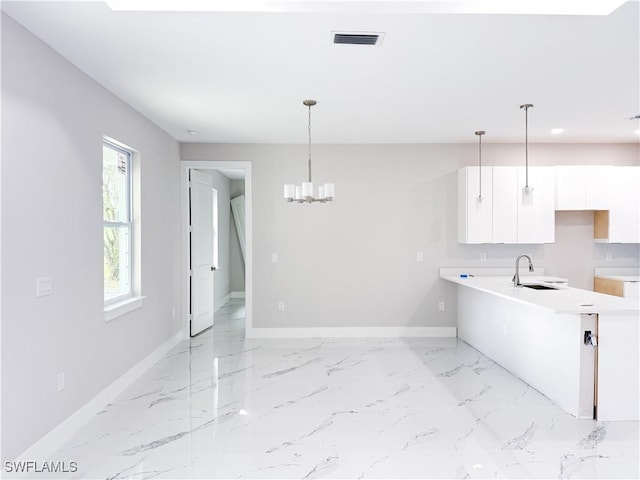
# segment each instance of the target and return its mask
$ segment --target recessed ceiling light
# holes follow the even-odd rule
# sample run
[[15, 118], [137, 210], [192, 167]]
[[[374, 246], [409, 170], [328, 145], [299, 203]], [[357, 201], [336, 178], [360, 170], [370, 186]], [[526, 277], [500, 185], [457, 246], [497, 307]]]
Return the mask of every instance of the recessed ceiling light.
[[564, 133], [564, 128], [554, 128], [551, 130], [551, 134], [556, 135], [558, 135]]
[[187, 133], [191, 135], [198, 135], [200, 132], [199, 131], [190, 129], [191, 130], [187, 130]]

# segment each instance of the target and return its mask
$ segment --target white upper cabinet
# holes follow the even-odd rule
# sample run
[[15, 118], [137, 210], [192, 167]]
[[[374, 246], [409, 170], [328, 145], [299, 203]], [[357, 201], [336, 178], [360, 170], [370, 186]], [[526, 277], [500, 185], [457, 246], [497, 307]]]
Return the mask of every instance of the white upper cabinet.
[[611, 204], [609, 211], [609, 231], [608, 238], [603, 240], [613, 243], [640, 243], [640, 167], [630, 166], [617, 166], [612, 168], [612, 174], [611, 179], [614, 189], [610, 192]]
[[555, 167], [535, 166], [528, 169], [529, 196], [523, 192], [526, 182], [525, 166], [482, 166], [482, 203], [477, 200], [480, 188], [479, 167], [466, 167], [459, 170], [459, 219], [458, 242], [463, 243], [553, 243], [555, 236], [555, 210], [594, 210], [594, 237], [596, 242], [623, 243], [640, 243], [640, 166], [559, 166]]
[[493, 228], [492, 243], [518, 243], [518, 229], [517, 225], [518, 219], [518, 196], [517, 185], [518, 181], [517, 172], [517, 167], [511, 166], [497, 166], [493, 168]]
[[556, 166], [556, 210], [581, 210], [585, 209], [586, 189], [586, 167], [582, 166]]
[[610, 206], [610, 195], [611, 191], [609, 183], [612, 167], [608, 166], [570, 166], [555, 166], [556, 180], [556, 199], [555, 210], [608, 210]]
[[466, 167], [458, 171], [459, 194], [458, 241], [462, 243], [550, 243], [554, 241], [555, 218], [554, 209], [555, 176], [553, 167], [529, 167], [529, 184], [531, 188], [531, 197], [523, 198], [522, 190], [525, 185], [525, 167], [507, 166], [495, 166], [482, 168], [482, 201], [477, 200], [480, 188], [479, 177], [479, 167]]
[[585, 170], [585, 209], [590, 210], [607, 210], [611, 208], [612, 191], [616, 188], [612, 183], [612, 179], [614, 167], [610, 166], [587, 166]]
[[[492, 242], [492, 167], [483, 167], [481, 172], [479, 167], [468, 167], [458, 170], [458, 239], [459, 243], [475, 244]], [[482, 190], [482, 198], [479, 200], [480, 192]], [[480, 184], [480, 173], [482, 177], [482, 184]]]
[[517, 218], [518, 238], [517, 243], [553, 243], [555, 239], [555, 167], [537, 167], [528, 168], [528, 176], [529, 194], [524, 191], [526, 184], [526, 167], [518, 167], [518, 200], [517, 204], [518, 212]]

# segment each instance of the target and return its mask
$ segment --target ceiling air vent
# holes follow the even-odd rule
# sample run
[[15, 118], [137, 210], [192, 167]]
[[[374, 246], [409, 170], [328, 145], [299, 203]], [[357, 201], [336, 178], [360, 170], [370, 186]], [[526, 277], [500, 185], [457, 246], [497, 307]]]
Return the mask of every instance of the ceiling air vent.
[[384, 34], [383, 33], [369, 32], [332, 32], [334, 44], [363, 45], [379, 46], [382, 42]]

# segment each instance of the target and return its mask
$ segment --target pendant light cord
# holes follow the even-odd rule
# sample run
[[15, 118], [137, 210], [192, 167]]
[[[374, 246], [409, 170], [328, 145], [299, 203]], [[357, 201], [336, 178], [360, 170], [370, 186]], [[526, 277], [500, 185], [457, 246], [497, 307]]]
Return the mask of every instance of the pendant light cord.
[[528, 108], [529, 107], [525, 108], [525, 178], [525, 186], [527, 189], [529, 185], [528, 182]]
[[308, 163], [308, 168], [309, 172], [308, 181], [310, 182], [312, 181], [311, 168], [311, 105], [309, 105], [308, 108]]
[[482, 148], [482, 135], [480, 134], [478, 135], [479, 139], [479, 196], [481, 199], [482, 195], [482, 183], [481, 179], [482, 173], [482, 152], [481, 154]]
[[529, 189], [528, 178], [528, 109], [534, 106], [531, 104], [525, 104], [520, 106], [520, 108], [525, 110], [525, 188]]
[[486, 132], [484, 130], [480, 130], [475, 132], [475, 135], [477, 135], [479, 140], [479, 173], [478, 177], [479, 181], [479, 191], [478, 200], [482, 200], [482, 139], [481, 141], [482, 137]]

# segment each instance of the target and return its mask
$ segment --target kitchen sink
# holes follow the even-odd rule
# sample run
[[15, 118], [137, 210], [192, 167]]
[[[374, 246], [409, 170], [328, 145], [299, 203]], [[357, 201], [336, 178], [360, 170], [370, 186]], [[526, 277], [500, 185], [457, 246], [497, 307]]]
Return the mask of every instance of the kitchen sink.
[[523, 287], [539, 290], [558, 290], [558, 288], [553, 286], [540, 284], [524, 284]]

